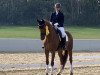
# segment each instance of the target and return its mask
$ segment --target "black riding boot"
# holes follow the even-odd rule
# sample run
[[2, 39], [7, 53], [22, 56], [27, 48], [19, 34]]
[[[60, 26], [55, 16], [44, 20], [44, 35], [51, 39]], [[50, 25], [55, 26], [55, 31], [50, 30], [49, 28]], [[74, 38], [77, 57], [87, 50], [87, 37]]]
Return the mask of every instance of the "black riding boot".
[[62, 49], [64, 50], [68, 49], [66, 47], [66, 37], [62, 38], [61, 37]]

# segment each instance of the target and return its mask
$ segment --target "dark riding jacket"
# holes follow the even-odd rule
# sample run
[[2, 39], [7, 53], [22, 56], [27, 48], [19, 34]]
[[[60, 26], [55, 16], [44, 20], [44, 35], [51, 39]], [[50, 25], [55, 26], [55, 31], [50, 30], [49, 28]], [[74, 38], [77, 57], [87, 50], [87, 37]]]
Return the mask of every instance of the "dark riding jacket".
[[51, 16], [50, 23], [51, 21], [53, 25], [56, 23], [60, 24], [57, 26], [59, 27], [64, 27], [63, 23], [64, 25], [64, 16], [62, 12], [60, 10], [57, 15], [56, 12], [52, 13]]

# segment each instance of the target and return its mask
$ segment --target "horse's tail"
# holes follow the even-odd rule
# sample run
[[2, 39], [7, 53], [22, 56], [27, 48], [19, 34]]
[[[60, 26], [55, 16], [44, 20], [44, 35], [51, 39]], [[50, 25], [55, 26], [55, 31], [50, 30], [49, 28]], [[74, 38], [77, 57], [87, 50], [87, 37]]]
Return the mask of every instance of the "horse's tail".
[[[68, 36], [67, 49], [67, 51], [66, 49], [63, 57], [64, 61], [63, 59], [64, 65], [66, 63], [68, 55], [69, 55], [69, 58], [71, 56], [72, 57], [72, 53], [73, 45], [73, 38], [70, 32], [66, 31], [67, 36]], [[71, 59], [72, 59], [72, 58], [71, 58]]]

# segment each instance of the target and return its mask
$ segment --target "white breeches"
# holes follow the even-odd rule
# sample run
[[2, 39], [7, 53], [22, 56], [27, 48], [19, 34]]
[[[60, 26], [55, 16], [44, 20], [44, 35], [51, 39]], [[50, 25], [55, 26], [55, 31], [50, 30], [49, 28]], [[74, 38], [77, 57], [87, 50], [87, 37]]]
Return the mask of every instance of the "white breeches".
[[59, 27], [57, 28], [61, 31], [62, 35], [62, 37], [63, 39], [66, 35], [64, 28], [65, 27]]

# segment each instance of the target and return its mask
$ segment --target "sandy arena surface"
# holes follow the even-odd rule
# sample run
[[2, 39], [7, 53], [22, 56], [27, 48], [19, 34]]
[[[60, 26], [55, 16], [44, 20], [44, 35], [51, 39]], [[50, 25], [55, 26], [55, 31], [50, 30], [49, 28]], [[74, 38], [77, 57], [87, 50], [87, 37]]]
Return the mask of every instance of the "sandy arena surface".
[[[77, 67], [79, 68], [74, 68], [74, 75], [100, 75], [100, 67]], [[21, 71], [12, 71], [0, 72], [0, 75], [45, 75], [45, 70], [25, 70]], [[65, 69], [62, 75], [71, 75], [69, 73], [69, 69]], [[58, 70], [55, 70], [55, 74], [53, 75], [57, 75]], [[50, 75], [50, 74], [49, 73], [49, 75]]]
[[[44, 53], [1, 53], [0, 56], [0, 64], [45, 64], [45, 57]], [[98, 65], [95, 64], [93, 65], [92, 65], [80, 66], [81, 67], [73, 65], [75, 66], [74, 69], [74, 75], [100, 75], [100, 65], [96, 64]], [[87, 61], [86, 62], [90, 61], [88, 62], [100, 61], [100, 52], [90, 52], [86, 53], [80, 52], [82, 53], [73, 53], [73, 62], [82, 62], [85, 61], [83, 62]], [[8, 70], [6, 71], [4, 70], [5, 71], [0, 71], [0, 75], [45, 75], [45, 70], [43, 69], [32, 69], [28, 70], [10, 70], [12, 71]], [[64, 71], [62, 75], [67, 75], [65, 74], [69, 75], [69, 67], [67, 67]], [[59, 69], [59, 59], [57, 54], [56, 53], [55, 62], [58, 66]], [[58, 70], [57, 68], [55, 71], [55, 75], [57, 74]], [[69, 66], [68, 63], [67, 66]]]

